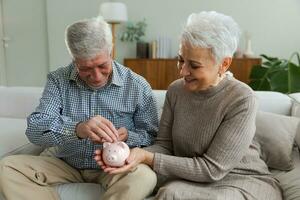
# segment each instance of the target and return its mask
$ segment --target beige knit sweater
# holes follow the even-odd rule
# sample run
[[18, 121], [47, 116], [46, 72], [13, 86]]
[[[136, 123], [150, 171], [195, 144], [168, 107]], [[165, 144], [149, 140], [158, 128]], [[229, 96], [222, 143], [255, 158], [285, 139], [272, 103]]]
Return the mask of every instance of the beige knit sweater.
[[230, 173], [253, 175], [265, 175], [270, 173], [264, 161], [260, 159], [257, 147], [253, 142], [253, 138], [255, 133], [255, 119], [257, 108], [257, 101], [253, 91], [245, 84], [237, 80], [230, 76], [226, 76], [217, 86], [209, 88], [208, 90], [199, 92], [189, 92], [183, 88], [183, 80], [179, 79], [171, 84], [166, 95], [158, 136], [154, 145], [145, 148], [152, 152], [156, 152], [154, 156], [154, 171], [165, 176], [184, 179], [199, 182], [213, 182], [221, 179]]

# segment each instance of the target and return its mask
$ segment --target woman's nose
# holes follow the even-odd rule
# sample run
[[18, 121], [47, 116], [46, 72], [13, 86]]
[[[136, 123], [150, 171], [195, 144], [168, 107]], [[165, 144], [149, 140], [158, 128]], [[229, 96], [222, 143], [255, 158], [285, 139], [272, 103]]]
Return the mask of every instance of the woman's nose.
[[188, 64], [184, 63], [181, 68], [180, 70], [180, 74], [181, 76], [185, 76], [190, 74], [190, 70], [189, 69]]

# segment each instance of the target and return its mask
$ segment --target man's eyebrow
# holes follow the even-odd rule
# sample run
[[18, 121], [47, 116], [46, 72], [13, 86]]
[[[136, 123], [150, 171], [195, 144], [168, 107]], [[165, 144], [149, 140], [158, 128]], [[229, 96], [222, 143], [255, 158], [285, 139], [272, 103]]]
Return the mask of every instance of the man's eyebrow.
[[[79, 69], [94, 68], [93, 67], [85, 66], [78, 66]], [[109, 62], [107, 61], [103, 63], [102, 63], [96, 66], [99, 67], [100, 67], [105, 65]]]
[[107, 64], [109, 62], [107, 61], [98, 65], [96, 66], [102, 66]]

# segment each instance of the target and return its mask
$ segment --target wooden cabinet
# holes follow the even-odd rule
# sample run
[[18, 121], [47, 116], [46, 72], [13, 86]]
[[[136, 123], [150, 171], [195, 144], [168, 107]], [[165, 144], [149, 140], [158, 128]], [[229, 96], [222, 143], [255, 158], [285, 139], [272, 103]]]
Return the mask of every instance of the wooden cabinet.
[[[128, 67], [138, 74], [144, 77], [150, 84], [153, 89], [167, 89], [168, 85], [176, 79], [180, 78], [178, 69], [177, 68], [177, 59], [133, 59], [129, 58], [124, 60], [124, 66]], [[249, 77], [251, 70], [253, 66], [261, 63], [261, 58], [234, 58], [232, 63], [229, 69], [233, 74], [235, 78], [244, 82], [247, 83], [249, 82]]]

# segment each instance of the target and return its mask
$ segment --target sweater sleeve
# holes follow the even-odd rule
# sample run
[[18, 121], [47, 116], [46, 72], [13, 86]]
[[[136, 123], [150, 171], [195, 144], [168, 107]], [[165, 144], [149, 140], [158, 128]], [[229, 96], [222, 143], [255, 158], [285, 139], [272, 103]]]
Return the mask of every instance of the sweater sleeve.
[[171, 177], [175, 177], [197, 182], [213, 182], [221, 179], [233, 169], [236, 167], [248, 150], [255, 133], [255, 120], [257, 105], [255, 96], [251, 95], [243, 98], [231, 105], [226, 114], [215, 135], [215, 136], [206, 152], [202, 155], [198, 157], [180, 157], [162, 154], [163, 153], [155, 153], [153, 170], [160, 174]]

